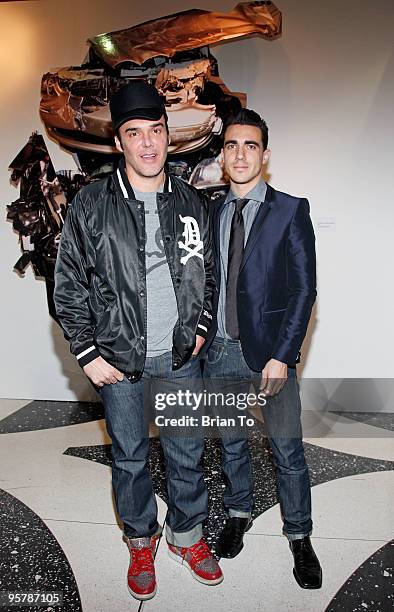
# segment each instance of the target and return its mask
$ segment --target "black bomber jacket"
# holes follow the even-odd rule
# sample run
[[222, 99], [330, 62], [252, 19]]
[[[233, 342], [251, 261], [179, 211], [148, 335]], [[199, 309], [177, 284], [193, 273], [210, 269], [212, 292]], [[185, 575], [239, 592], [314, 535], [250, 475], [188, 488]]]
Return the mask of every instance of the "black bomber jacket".
[[[141, 377], [145, 362], [146, 350], [146, 296], [144, 204], [136, 200], [122, 166], [114, 174], [81, 189], [70, 205], [61, 237], [55, 272], [55, 285], [54, 298], [57, 315], [71, 350], [82, 367], [99, 355], [135, 382]], [[196, 335], [206, 336], [212, 320], [213, 294], [215, 290], [211, 233], [208, 221], [207, 203], [197, 190], [177, 177], [167, 175], [164, 191], [157, 194], [158, 211], [165, 253], [174, 287], [178, 308], [178, 320], [174, 328], [172, 355], [173, 369], [179, 369], [191, 357]]]

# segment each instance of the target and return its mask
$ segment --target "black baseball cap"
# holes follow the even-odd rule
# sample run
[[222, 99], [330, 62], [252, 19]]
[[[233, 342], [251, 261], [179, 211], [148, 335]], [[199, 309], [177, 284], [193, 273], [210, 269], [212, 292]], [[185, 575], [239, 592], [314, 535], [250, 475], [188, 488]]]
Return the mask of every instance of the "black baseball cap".
[[115, 132], [128, 120], [139, 118], [155, 121], [160, 119], [165, 112], [164, 98], [158, 92], [154, 86], [142, 80], [136, 80], [123, 86], [111, 97], [109, 102], [113, 128]]

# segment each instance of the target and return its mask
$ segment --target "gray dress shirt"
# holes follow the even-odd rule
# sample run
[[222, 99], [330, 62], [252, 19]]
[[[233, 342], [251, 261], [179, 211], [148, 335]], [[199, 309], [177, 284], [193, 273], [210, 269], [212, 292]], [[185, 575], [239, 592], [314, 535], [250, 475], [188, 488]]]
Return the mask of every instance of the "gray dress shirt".
[[[235, 210], [235, 201], [239, 198], [230, 190], [227, 195], [225, 204], [220, 217], [220, 289], [219, 297], [217, 318], [218, 324], [217, 337], [231, 339], [226, 330], [226, 293], [228, 258], [228, 252], [230, 235], [232, 218]], [[245, 206], [242, 212], [245, 232], [245, 246], [254, 220], [261, 203], [265, 200], [267, 186], [263, 179], [260, 179], [256, 186], [248, 193], [244, 197], [250, 200]]]

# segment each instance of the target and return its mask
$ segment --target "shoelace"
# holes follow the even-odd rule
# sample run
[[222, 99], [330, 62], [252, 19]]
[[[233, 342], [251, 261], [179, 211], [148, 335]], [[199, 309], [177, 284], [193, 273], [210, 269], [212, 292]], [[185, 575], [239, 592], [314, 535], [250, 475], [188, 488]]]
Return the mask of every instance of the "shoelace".
[[203, 560], [212, 556], [210, 549], [204, 541], [199, 541], [194, 545], [185, 550], [185, 553], [182, 555], [184, 559], [188, 551], [190, 551], [192, 555], [192, 561], [196, 564]]
[[137, 549], [133, 548], [131, 549], [132, 559], [132, 563], [134, 567], [131, 572], [135, 575], [144, 572], [152, 572], [153, 564], [153, 560], [151, 548], [145, 548]]

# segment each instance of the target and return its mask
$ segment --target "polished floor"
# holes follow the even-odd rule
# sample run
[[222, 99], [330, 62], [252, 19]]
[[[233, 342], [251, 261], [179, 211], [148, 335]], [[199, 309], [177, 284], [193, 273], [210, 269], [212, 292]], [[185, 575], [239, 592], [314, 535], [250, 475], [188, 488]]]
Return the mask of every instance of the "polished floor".
[[[158, 591], [156, 597], [142, 606], [145, 611], [179, 612], [298, 611], [315, 612], [386, 611], [394, 609], [393, 567], [394, 563], [394, 468], [393, 415], [342, 414], [332, 413], [306, 427], [305, 449], [311, 475], [314, 525], [313, 544], [323, 566], [323, 587], [316, 591], [306, 591], [299, 588], [292, 575], [292, 559], [286, 539], [281, 535], [281, 522], [270, 450], [262, 434], [257, 430], [250, 438], [255, 484], [255, 514], [253, 528], [246, 534], [244, 551], [235, 559], [220, 561], [226, 579], [217, 587], [207, 587], [193, 580], [188, 571], [168, 558], [164, 538], [160, 542], [156, 560]], [[128, 595], [125, 578], [128, 562], [128, 553], [115, 515], [111, 490], [111, 450], [100, 404], [17, 400], [0, 400], [0, 591], [62, 591], [64, 600], [60, 611], [107, 612], [137, 611], [142, 607]], [[224, 519], [221, 497], [223, 489], [220, 467], [220, 446], [217, 440], [208, 440], [206, 446], [204, 468], [210, 499], [210, 516], [205, 527], [207, 540], [213, 548]], [[158, 440], [152, 437], [149, 460], [162, 522], [166, 512], [166, 496], [163, 458]], [[25, 610], [60, 610], [49, 606], [19, 608]]]

